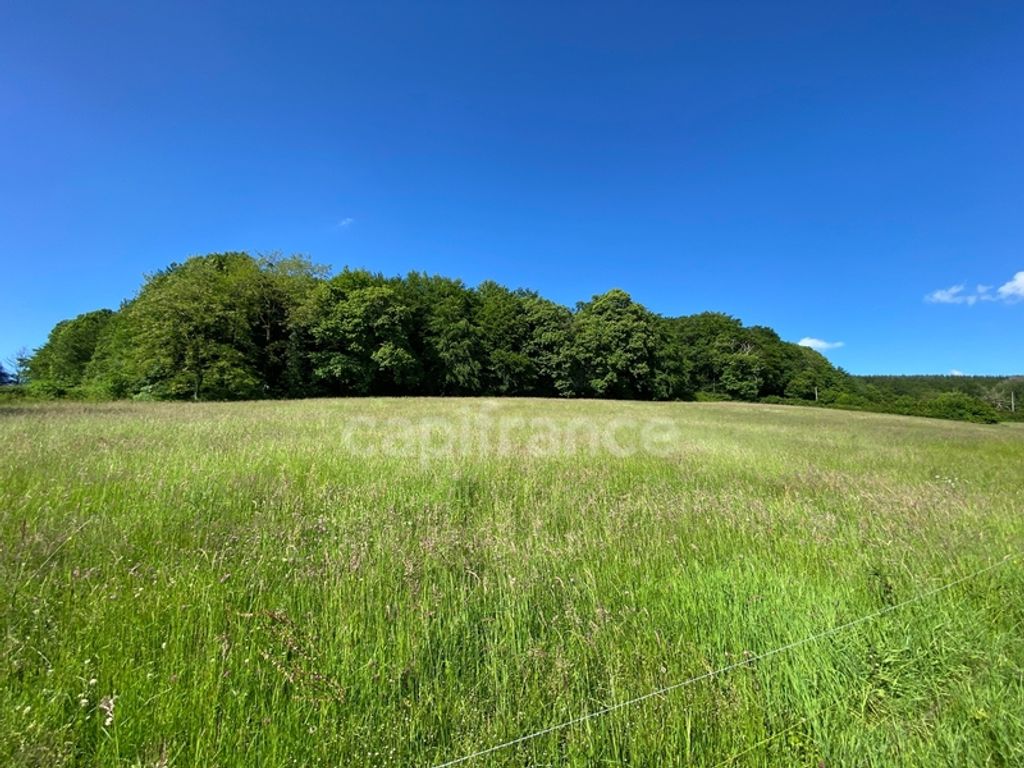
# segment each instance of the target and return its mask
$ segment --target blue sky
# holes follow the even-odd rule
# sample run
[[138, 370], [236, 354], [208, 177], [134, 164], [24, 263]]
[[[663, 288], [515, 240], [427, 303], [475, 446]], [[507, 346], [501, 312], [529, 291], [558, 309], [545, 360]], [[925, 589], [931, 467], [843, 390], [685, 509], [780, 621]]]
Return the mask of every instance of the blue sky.
[[0, 287], [6, 311], [0, 330], [0, 357], [41, 344], [55, 321], [129, 298], [147, 273], [190, 255], [225, 250], [302, 252], [321, 263], [395, 273], [417, 270], [528, 287], [567, 305], [619, 286], [655, 311], [673, 315], [714, 309], [775, 328], [785, 338], [844, 343], [825, 354], [853, 373], [1006, 373], [1023, 371], [1024, 261], [1024, 4], [1013, 2], [613, 3], [487, 2], [394, 3], [62, 3], [14, 0], [0, 7]]

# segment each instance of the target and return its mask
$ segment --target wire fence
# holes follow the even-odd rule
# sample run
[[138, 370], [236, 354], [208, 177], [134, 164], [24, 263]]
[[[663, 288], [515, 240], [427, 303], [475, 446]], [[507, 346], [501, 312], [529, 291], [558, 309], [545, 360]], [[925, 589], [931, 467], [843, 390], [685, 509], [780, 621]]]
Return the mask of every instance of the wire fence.
[[[515, 738], [432, 766], [432, 768], [450, 768], [476, 759], [600, 717], [700, 682], [787, 652], [796, 648], [814, 643], [874, 620], [912, 604], [936, 595], [995, 570], [1020, 556], [1020, 552], [1009, 554], [984, 568], [871, 613], [759, 654], [747, 656], [741, 660], [641, 695], [609, 705], [587, 713]], [[722, 765], [727, 765], [750, 750], [732, 756]], [[768, 741], [781, 736], [784, 731], [773, 735]], [[750, 749], [754, 749], [763, 744], [754, 744]], [[786, 730], [792, 730], [796, 725]]]

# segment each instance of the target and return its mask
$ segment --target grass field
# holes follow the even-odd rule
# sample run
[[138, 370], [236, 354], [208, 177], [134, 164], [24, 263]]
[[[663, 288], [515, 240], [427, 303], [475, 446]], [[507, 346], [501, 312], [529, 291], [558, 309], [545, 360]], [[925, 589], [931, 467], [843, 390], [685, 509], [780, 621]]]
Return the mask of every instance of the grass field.
[[[277, 766], [436, 765], [758, 655], [881, 610], [894, 609], [839, 632], [463, 763], [467, 765], [1008, 766], [1024, 764], [1024, 557], [1024, 429], [820, 410], [746, 405], [402, 399], [204, 404], [58, 404], [0, 410], [0, 765]], [[944, 591], [905, 601], [987, 568]]]

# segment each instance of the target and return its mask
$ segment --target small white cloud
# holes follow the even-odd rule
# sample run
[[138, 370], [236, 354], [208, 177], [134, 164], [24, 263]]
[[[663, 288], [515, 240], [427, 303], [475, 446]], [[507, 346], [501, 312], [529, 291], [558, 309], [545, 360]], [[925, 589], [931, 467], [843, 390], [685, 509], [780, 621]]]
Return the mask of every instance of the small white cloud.
[[999, 297], [1004, 301], [1015, 302], [1024, 299], [1024, 271], [1018, 271], [1011, 280], [999, 287], [997, 292]]
[[981, 284], [976, 284], [974, 292], [965, 292], [965, 284], [954, 285], [948, 288], [935, 290], [925, 296], [925, 301], [929, 303], [974, 305], [979, 302], [995, 302], [1014, 303], [1024, 300], [1024, 270], [1016, 273], [1012, 279], [1001, 286], [993, 293], [993, 285]]
[[976, 295], [977, 301], [990, 302], [998, 300], [996, 296], [991, 293], [993, 286], [989, 285], [979, 284], [976, 288]]
[[963, 372], [955, 368], [950, 370], [949, 375], [952, 376], [965, 376], [964, 372]]
[[844, 342], [841, 341], [831, 342], [811, 337], [803, 337], [798, 343], [798, 345], [810, 348], [819, 351], [823, 351], [840, 348], [844, 346]]
[[925, 297], [925, 301], [932, 303], [937, 303], [956, 304], [967, 303], [969, 297], [962, 294], [966, 286], [961, 284], [952, 286], [946, 289], [938, 289], [929, 294]]
[[338, 221], [337, 226], [338, 229], [345, 229], [349, 227], [354, 223], [354, 219], [350, 217], [346, 217]]

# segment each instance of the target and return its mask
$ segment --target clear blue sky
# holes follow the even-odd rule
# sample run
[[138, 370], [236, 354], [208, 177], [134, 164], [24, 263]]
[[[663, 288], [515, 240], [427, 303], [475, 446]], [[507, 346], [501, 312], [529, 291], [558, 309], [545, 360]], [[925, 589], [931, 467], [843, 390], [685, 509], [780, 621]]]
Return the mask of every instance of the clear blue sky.
[[0, 356], [41, 344], [55, 321], [131, 297], [147, 273], [194, 254], [225, 250], [304, 252], [317, 262], [397, 273], [416, 270], [527, 287], [567, 304], [619, 286], [655, 311], [672, 315], [715, 309], [777, 329], [784, 338], [844, 342], [825, 354], [853, 373], [1004, 373], [1024, 370], [1024, 269], [1024, 4], [1017, 2], [600, 3], [484, 2], [249, 3], [6, 1], [0, 8], [0, 286], [4, 303]]

